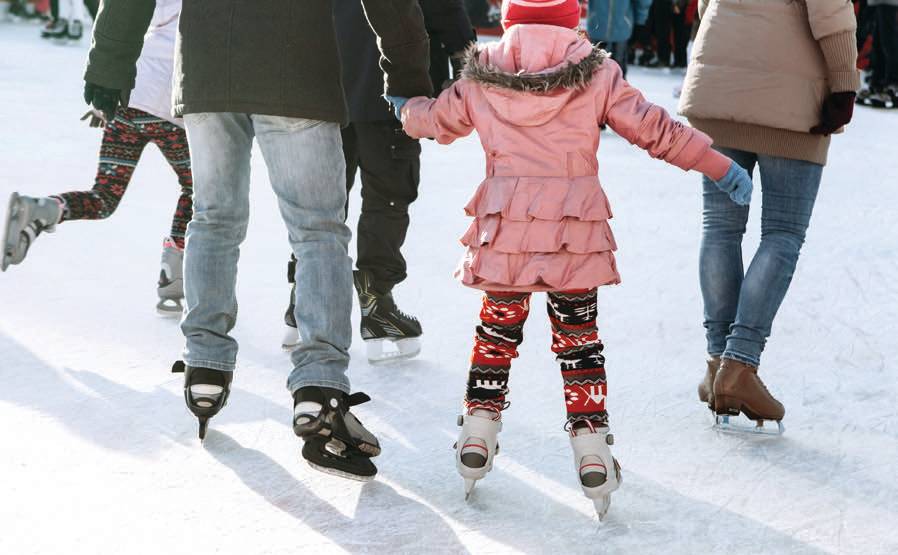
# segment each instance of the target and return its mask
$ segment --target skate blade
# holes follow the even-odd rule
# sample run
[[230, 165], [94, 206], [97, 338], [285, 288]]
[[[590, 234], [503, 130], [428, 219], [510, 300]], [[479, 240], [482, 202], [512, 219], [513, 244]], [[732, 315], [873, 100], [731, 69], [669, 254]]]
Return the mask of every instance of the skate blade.
[[[394, 341], [387, 339], [377, 339], [365, 340], [367, 351], [367, 357], [370, 364], [383, 364], [413, 358], [420, 354], [421, 350], [420, 338], [414, 337]], [[383, 347], [388, 346], [395, 348], [391, 350], [387, 350]]]
[[184, 308], [180, 301], [176, 299], [161, 299], [156, 306], [157, 313], [161, 316], [174, 318], [175, 317], [179, 317], [183, 314]]
[[607, 515], [611, 502], [611, 498], [610, 494], [593, 500], [594, 505], [599, 522], [603, 522]]
[[473, 479], [468, 479], [464, 479], [465, 495], [465, 501], [468, 502], [475, 488], [477, 480]]
[[285, 326], [285, 330], [282, 339], [281, 348], [286, 351], [291, 351], [297, 348], [300, 342], [298, 329], [290, 326]]
[[375, 476], [362, 476], [354, 474], [330, 467], [319, 465], [310, 461], [306, 461], [310, 467], [320, 472], [335, 476], [360, 482], [369, 482], [373, 480]]
[[729, 415], [716, 415], [715, 422], [713, 429], [722, 433], [743, 434], [747, 434], [777, 437], [783, 435], [785, 429], [781, 421], [776, 421], [777, 427], [776, 429], [764, 426], [764, 421], [756, 421], [754, 426], [744, 423], [731, 421]]

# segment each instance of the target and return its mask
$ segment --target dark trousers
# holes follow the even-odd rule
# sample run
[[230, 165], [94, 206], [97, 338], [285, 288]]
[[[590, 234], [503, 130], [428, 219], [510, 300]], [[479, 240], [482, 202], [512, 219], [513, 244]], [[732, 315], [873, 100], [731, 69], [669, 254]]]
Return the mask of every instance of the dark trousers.
[[881, 5], [874, 7], [875, 13], [875, 24], [873, 52], [872, 58], [873, 84], [879, 86], [898, 85], [898, 7]]
[[672, 23], [674, 39], [674, 67], [685, 68], [688, 62], [687, 55], [687, 50], [691, 32], [691, 27], [687, 24], [685, 10], [681, 10], [679, 14], [672, 14]]
[[406, 135], [397, 121], [352, 123], [342, 130], [343, 148], [346, 164], [346, 183], [348, 192], [355, 182], [356, 174], [360, 172], [362, 205], [357, 228], [357, 269], [370, 272], [374, 276], [375, 288], [384, 294], [406, 278], [406, 262], [401, 252], [409, 224], [409, 207], [417, 198], [420, 175], [420, 144]]
[[657, 41], [657, 49], [659, 64], [663, 67], [669, 66], [671, 62], [671, 34], [673, 14], [672, 4], [671, 0], [655, 0], [652, 9], [654, 17], [654, 31]]
[[628, 41], [620, 41], [607, 44], [606, 46], [613, 60], [618, 63], [622, 71], [622, 75], [626, 80], [628, 65]]

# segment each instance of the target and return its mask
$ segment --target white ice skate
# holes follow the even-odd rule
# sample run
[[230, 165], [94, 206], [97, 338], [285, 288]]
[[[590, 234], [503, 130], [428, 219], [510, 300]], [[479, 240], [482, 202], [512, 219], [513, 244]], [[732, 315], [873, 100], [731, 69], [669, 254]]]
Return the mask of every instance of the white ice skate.
[[[586, 497], [593, 500], [598, 517], [600, 521], [604, 520], [610, 506], [611, 494], [618, 489], [622, 481], [621, 469], [617, 460], [613, 458], [609, 446], [613, 444], [613, 438], [608, 427], [594, 428], [590, 426], [575, 428], [570, 438], [579, 479], [583, 490]], [[609, 468], [614, 471], [609, 473]]]
[[501, 414], [495, 411], [484, 409], [472, 409], [469, 413], [458, 417], [458, 425], [462, 428], [455, 446], [456, 452], [456, 463], [458, 471], [464, 480], [465, 488], [465, 499], [468, 500], [478, 480], [483, 479], [492, 468], [494, 458], [498, 451], [497, 436], [502, 427]]
[[183, 311], [182, 301], [184, 297], [183, 280], [183, 251], [179, 249], [171, 237], [164, 238], [160, 274], [157, 291], [159, 299], [156, 308], [159, 314], [168, 317], [179, 317]]
[[6, 217], [0, 255], [0, 271], [4, 271], [11, 265], [18, 264], [22, 262], [36, 239], [42, 232], [53, 232], [62, 215], [62, 209], [58, 201], [51, 198], [35, 198], [17, 195], [14, 191], [10, 197]]

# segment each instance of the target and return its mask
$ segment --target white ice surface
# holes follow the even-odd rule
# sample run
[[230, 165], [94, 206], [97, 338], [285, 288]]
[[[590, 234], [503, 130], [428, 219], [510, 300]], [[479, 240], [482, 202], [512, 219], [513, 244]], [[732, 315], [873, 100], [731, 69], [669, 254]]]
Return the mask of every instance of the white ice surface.
[[[764, 360], [763, 377], [787, 407], [786, 436], [776, 440], [717, 435], [694, 389], [704, 370], [697, 260], [700, 226], [700, 178], [653, 160], [612, 133], [603, 135], [600, 173], [614, 208], [623, 285], [600, 291], [601, 329], [606, 345], [612, 423], [625, 480], [603, 525], [596, 524], [591, 503], [580, 493], [562, 424], [564, 411], [558, 371], [550, 353], [547, 321], [538, 298], [511, 382], [512, 394], [495, 468], [466, 505], [451, 453], [479, 297], [453, 281], [451, 273], [461, 252], [457, 239], [468, 225], [461, 209], [483, 175], [482, 157], [476, 137], [445, 148], [424, 140], [422, 184], [406, 248], [411, 277], [396, 291], [402, 308], [421, 317], [426, 333], [421, 357], [393, 367], [369, 367], [359, 339], [352, 347], [352, 384], [376, 400], [357, 411], [384, 444], [377, 480], [365, 486], [316, 473], [305, 464], [289, 424], [292, 404], [284, 386], [291, 362], [279, 348], [282, 313], [288, 292], [284, 279], [286, 238], [260, 157], [254, 156], [252, 219], [240, 266], [239, 368], [230, 405], [213, 422], [204, 447], [196, 440], [196, 422], [183, 405], [180, 376], [167, 372], [184, 344], [176, 322], [157, 317], [153, 309], [161, 238], [166, 234], [177, 195], [175, 178], [156, 149], [149, 146], [120, 210], [108, 221], [64, 223], [55, 235], [41, 236], [26, 262], [0, 275], [0, 554], [429, 552], [434, 553], [898, 553], [898, 384], [895, 361], [898, 307], [898, 147], [898, 114], [859, 109], [848, 133], [835, 139], [799, 272], [777, 320]], [[92, 186], [100, 133], [77, 121], [86, 109], [80, 98], [86, 46], [59, 46], [39, 41], [37, 25], [0, 25], [0, 202], [13, 190], [36, 196]], [[673, 110], [676, 75], [633, 69], [631, 80], [652, 99]], [[748, 245], [757, 244], [759, 207], [754, 208]]]

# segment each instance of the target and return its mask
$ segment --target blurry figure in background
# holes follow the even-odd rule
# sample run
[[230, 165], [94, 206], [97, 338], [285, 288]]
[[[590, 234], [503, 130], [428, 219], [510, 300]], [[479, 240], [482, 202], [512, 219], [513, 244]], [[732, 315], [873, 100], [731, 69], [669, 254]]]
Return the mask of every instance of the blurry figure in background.
[[895, 108], [898, 104], [898, 0], [868, 0], [867, 5], [874, 22], [873, 37], [873, 50], [871, 56], [871, 65], [872, 73], [869, 86], [860, 91], [857, 98], [857, 103], [879, 108]]
[[[41, 33], [41, 38], [80, 40], [83, 33], [83, 21], [74, 19], [75, 15], [83, 18], [83, 10], [81, 6], [81, 0], [62, 0], [64, 9], [61, 16], [60, 0], [49, 0], [49, 6], [50, 18]], [[97, 15], [99, 0], [84, 0], [83, 5], [89, 12], [92, 19]], [[66, 12], [70, 14], [71, 20], [65, 17]]]
[[604, 43], [614, 60], [620, 65], [624, 78], [626, 78], [628, 62], [628, 45], [634, 31], [634, 25], [644, 27], [648, 19], [653, 0], [589, 0], [588, 8], [587, 31], [590, 41], [595, 44]]
[[46, 6], [38, 5], [46, 3], [46, 0], [39, 2], [24, 0], [11, 0], [4, 6], [5, 2], [0, 2], [0, 12], [5, 18], [12, 17], [13, 19], [30, 20], [35, 20], [45, 18], [47, 9]]
[[[346, 162], [346, 189], [351, 189], [360, 170], [362, 205], [357, 228], [357, 255], [354, 281], [361, 310], [361, 335], [368, 347], [368, 358], [373, 362], [413, 357], [419, 353], [422, 327], [416, 318], [401, 311], [393, 300], [392, 289], [407, 278], [407, 265], [401, 251], [409, 225], [409, 207], [417, 199], [420, 176], [420, 144], [405, 134], [387, 102], [383, 98], [383, 73], [379, 66], [380, 55], [374, 34], [359, 3], [342, 1], [334, 4], [335, 25], [343, 71], [343, 83], [349, 108], [350, 124], [341, 130], [344, 157]], [[465, 50], [477, 39], [461, 0], [419, 0], [430, 41], [431, 64], [430, 75], [437, 93], [460, 77]], [[294, 315], [296, 286], [294, 282], [296, 260], [292, 255], [288, 267], [288, 279], [293, 286], [285, 315], [286, 333], [281, 345], [288, 349], [296, 346], [300, 340]]]
[[136, 86], [131, 95], [129, 107], [121, 107], [114, 113], [89, 112], [83, 119], [90, 118], [92, 127], [105, 126], [99, 157], [99, 165], [93, 188], [87, 191], [73, 191], [47, 197], [35, 198], [12, 194], [9, 204], [0, 270], [22, 262], [36, 239], [43, 231], [54, 231], [57, 224], [71, 220], [97, 220], [107, 218], [114, 213], [126, 191], [144, 149], [148, 143], [155, 143], [177, 175], [180, 190], [169, 235], [163, 240], [162, 262], [157, 292], [160, 300], [157, 308], [161, 314], [180, 315], [183, 296], [182, 273], [182, 257], [186, 227], [192, 216], [192, 186], [191, 163], [187, 140], [182, 121], [172, 117], [171, 95], [174, 49], [181, 0], [156, 0], [156, 8], [145, 40], [143, 52], [137, 63]]
[[672, 8], [673, 50], [674, 57], [673, 68], [686, 69], [688, 61], [687, 51], [691, 36], [692, 19], [688, 11], [690, 0], [673, 0]]
[[488, 0], [464, 0], [466, 12], [475, 27], [485, 29], [499, 29], [501, 21], [500, 13], [496, 6]]

